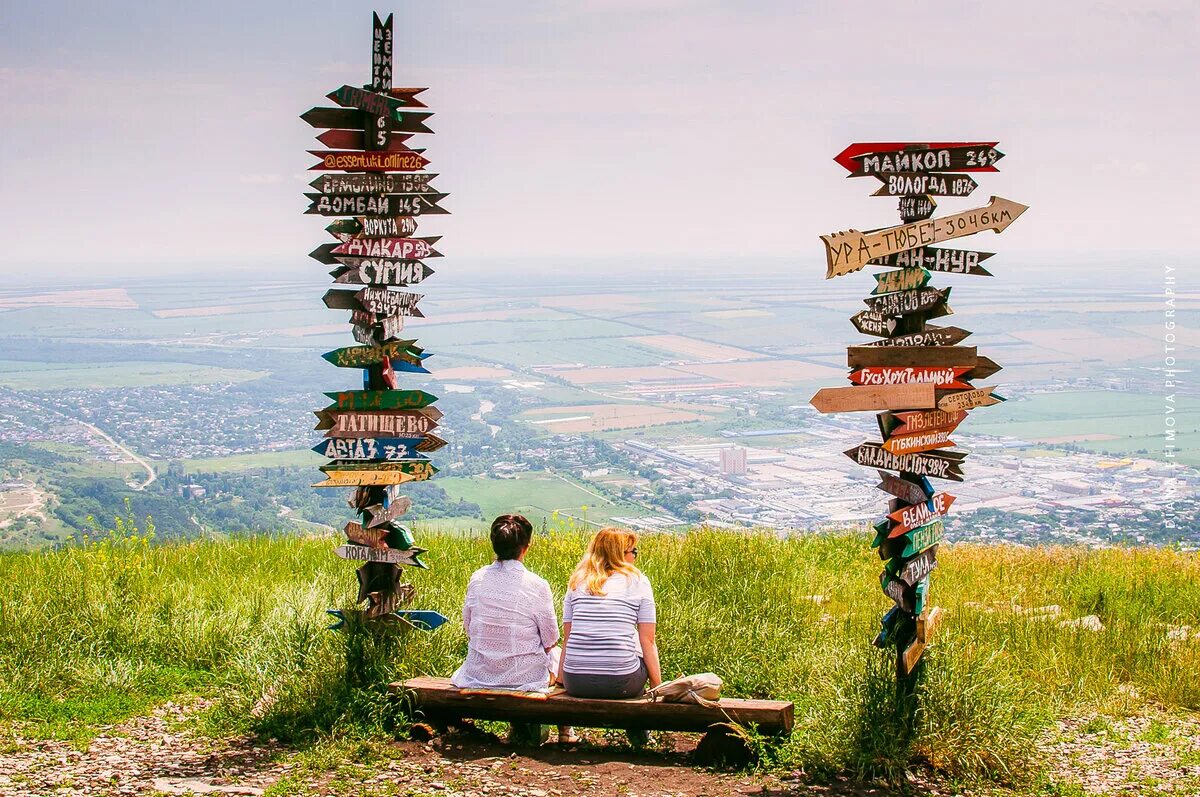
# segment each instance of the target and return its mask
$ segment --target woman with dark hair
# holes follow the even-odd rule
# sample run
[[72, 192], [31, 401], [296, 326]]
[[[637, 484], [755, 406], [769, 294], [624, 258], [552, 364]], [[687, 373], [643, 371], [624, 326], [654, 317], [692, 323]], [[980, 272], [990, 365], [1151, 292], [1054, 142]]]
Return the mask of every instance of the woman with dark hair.
[[[462, 616], [468, 640], [468, 656], [452, 678], [452, 683], [459, 688], [485, 688], [527, 691], [546, 691], [550, 684], [550, 676], [557, 668], [559, 634], [551, 590], [547, 582], [524, 567], [523, 561], [531, 543], [533, 525], [522, 515], [501, 515], [492, 522], [490, 537], [496, 560], [473, 573], [468, 586]], [[576, 741], [570, 728], [560, 728], [560, 742]]]

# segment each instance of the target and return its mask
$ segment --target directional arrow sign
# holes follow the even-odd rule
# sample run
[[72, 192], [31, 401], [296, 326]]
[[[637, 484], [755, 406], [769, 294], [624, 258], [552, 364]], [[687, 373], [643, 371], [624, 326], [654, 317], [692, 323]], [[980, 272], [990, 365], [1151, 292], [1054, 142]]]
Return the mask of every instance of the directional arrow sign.
[[377, 217], [435, 215], [449, 213], [436, 204], [448, 194], [334, 194], [306, 193], [305, 195], [311, 202], [305, 213], [329, 216], [372, 216]]
[[921, 347], [952, 346], [960, 342], [970, 335], [970, 332], [956, 327], [944, 327], [926, 326], [924, 330], [920, 332], [906, 334], [867, 343], [862, 346], [883, 348], [888, 347]]
[[326, 396], [334, 401], [327, 409], [348, 410], [421, 409], [437, 401], [437, 397], [420, 390], [363, 390], [355, 391], [325, 392]]
[[981, 356], [978, 357], [975, 365], [971, 370], [967, 377], [969, 379], [985, 379], [998, 372], [1002, 367], [989, 358]]
[[331, 438], [374, 438], [384, 436], [388, 437], [409, 438], [425, 434], [437, 427], [441, 413], [431, 406], [420, 410], [355, 411], [341, 411], [323, 410], [315, 413], [318, 417], [317, 430], [326, 430], [325, 436]]
[[[354, 109], [315, 107], [299, 116], [313, 128], [364, 129], [364, 116], [362, 112]], [[433, 132], [424, 122], [433, 114], [429, 112], [409, 112], [387, 119], [389, 132], [412, 133], [431, 133]]]
[[423, 156], [413, 152], [364, 151], [336, 151], [310, 150], [309, 153], [320, 159], [319, 163], [308, 168], [310, 170], [335, 170], [353, 172], [384, 172], [419, 171], [431, 162]]
[[428, 238], [372, 238], [368, 239], [351, 239], [331, 249], [333, 256], [341, 255], [374, 258], [387, 258], [403, 260], [415, 260], [442, 256], [432, 248], [432, 241]]
[[431, 475], [439, 470], [427, 461], [362, 462], [346, 461], [334, 461], [318, 467], [323, 472], [328, 473], [336, 471], [353, 472], [400, 472], [412, 475], [427, 473]]
[[856, 330], [863, 334], [882, 336], [892, 335], [898, 325], [897, 319], [885, 317], [877, 313], [869, 311], [861, 311], [850, 319]]
[[421, 442], [420, 438], [329, 438], [314, 446], [312, 450], [330, 459], [347, 460], [381, 460], [388, 461], [411, 460], [424, 460], [425, 456], [417, 451], [416, 446]]
[[894, 413], [886, 412], [880, 414], [879, 423], [885, 437], [935, 431], [953, 431], [969, 414], [964, 411], [949, 411], [936, 409], [925, 411], [911, 411]]
[[348, 540], [359, 545], [363, 545], [375, 548], [385, 548], [389, 547], [387, 542], [388, 530], [384, 528], [365, 529], [360, 522], [351, 521], [345, 525], [344, 532]]
[[363, 346], [347, 347], [331, 351], [321, 355], [327, 361], [339, 367], [348, 367], [361, 368], [382, 363], [384, 359], [397, 360], [419, 366], [426, 355], [419, 349], [411, 345], [416, 341], [402, 340], [375, 346]]
[[860, 369], [851, 373], [848, 378], [856, 384], [865, 385], [932, 384], [941, 389], [967, 389], [971, 387], [968, 383], [959, 381], [959, 377], [971, 369], [959, 367], [911, 367], [869, 367]]
[[367, 258], [340, 257], [336, 259], [344, 265], [330, 272], [337, 284], [350, 284], [392, 286], [405, 286], [419, 283], [434, 273], [433, 269], [420, 261]]
[[909, 559], [892, 559], [885, 566], [889, 573], [909, 586], [914, 587], [937, 566], [936, 557], [937, 545]]
[[388, 503], [386, 507], [381, 504], [368, 506], [365, 510], [368, 520], [366, 525], [368, 529], [376, 529], [400, 517], [408, 511], [412, 503], [411, 499], [406, 496], [399, 496]]
[[947, 452], [895, 455], [885, 450], [877, 443], [866, 442], [843, 453], [858, 464], [879, 469], [893, 470], [911, 474], [958, 481], [962, 481], [960, 461], [966, 455], [952, 456]]
[[392, 291], [385, 287], [366, 287], [353, 295], [362, 308], [371, 313], [388, 316], [400, 314], [417, 317], [424, 317], [416, 306], [424, 295], [399, 291]]
[[882, 482], [876, 487], [911, 504], [922, 503], [929, 499], [935, 492], [927, 477], [915, 476], [906, 477], [893, 475], [884, 471], [878, 471]]
[[372, 56], [372, 79], [369, 87], [375, 91], [387, 91], [391, 89], [393, 72], [393, 15], [389, 14], [385, 20], [381, 20], [377, 13], [373, 13]]
[[[849, 172], [855, 172], [860, 166], [854, 159], [859, 156], [871, 153], [892, 153], [904, 150], [936, 150], [963, 148], [981, 148], [994, 147], [999, 142], [860, 142], [849, 145], [833, 159]], [[982, 166], [978, 168], [963, 169], [965, 171], [999, 171], [993, 166]]]
[[914, 596], [913, 591], [910, 587], [894, 577], [885, 569], [880, 576], [880, 583], [883, 593], [894, 600], [896, 606], [903, 611], [910, 614], [914, 613]]
[[852, 368], [860, 368], [874, 366], [958, 366], [970, 369], [977, 366], [978, 360], [976, 346], [946, 346], [900, 347], [852, 346], [847, 348], [847, 365]]
[[944, 539], [944, 523], [940, 520], [936, 520], [895, 539], [892, 544], [900, 544], [904, 546], [894, 555], [904, 558], [914, 556], [939, 544]]
[[448, 618], [435, 611], [429, 610], [400, 610], [393, 613], [393, 614], [407, 621], [420, 630], [429, 631], [435, 630], [442, 625], [448, 622]]
[[938, 205], [930, 196], [907, 196], [899, 198], [898, 209], [902, 219], [907, 222], [930, 218]]
[[399, 550], [387, 548], [376, 548], [363, 545], [343, 545], [335, 549], [335, 554], [341, 558], [356, 561], [380, 562], [424, 568], [428, 567], [417, 558], [421, 553], [425, 553], [427, 549], [417, 548], [412, 548], [405, 550]]
[[884, 386], [859, 386], [821, 389], [809, 400], [813, 407], [822, 413], [831, 413], [873, 410], [922, 408], [932, 408], [936, 402], [934, 386], [930, 384], [899, 384]]
[[325, 96], [339, 105], [346, 108], [355, 108], [377, 116], [391, 116], [398, 121], [404, 118], [400, 110], [408, 105], [404, 100], [387, 94], [373, 92], [347, 85], [344, 85]]
[[895, 538], [940, 517], [944, 517], [957, 497], [943, 492], [936, 494], [926, 502], [902, 508], [889, 514], [889, 518], [896, 523], [889, 533], [889, 538]]
[[427, 453], [439, 450], [447, 445], [447, 441], [431, 433], [426, 435], [416, 447], [419, 452]]
[[990, 252], [942, 248], [930, 246], [909, 249], [882, 257], [872, 258], [868, 264], [882, 266], [906, 268], [920, 267], [939, 272], [987, 276], [993, 276], [990, 272], [978, 265], [995, 254]]
[[950, 174], [903, 172], [902, 173], [876, 174], [882, 185], [872, 196], [898, 196], [929, 195], [959, 197], [965, 197], [971, 194], [977, 186], [976, 180], [965, 174]]
[[937, 408], [948, 411], [961, 410], [967, 410], [977, 407], [990, 406], [1006, 400], [998, 395], [993, 395], [994, 386], [984, 387], [949, 394], [942, 397], [937, 403]]
[[381, 174], [325, 174], [318, 177], [308, 185], [321, 193], [334, 194], [349, 194], [372, 193], [382, 194], [397, 193], [436, 193], [428, 183], [439, 175], [428, 173], [404, 173], [394, 174], [385, 173]]
[[337, 219], [326, 226], [326, 230], [343, 244], [352, 238], [364, 238], [411, 237], [416, 231], [418, 223], [416, 218], [405, 216], [396, 216], [392, 217], [359, 217], [351, 219]]
[[1001, 232], [1028, 208], [1023, 205], [993, 195], [987, 206], [951, 215], [865, 233], [853, 230], [821, 236], [827, 251], [827, 279], [860, 270], [872, 259], [973, 234], [989, 229]]
[[952, 289], [948, 287], [943, 289], [924, 288], [916, 290], [908, 290], [862, 299], [871, 312], [881, 316], [896, 316], [929, 311], [948, 301]]
[[884, 272], [874, 275], [877, 283], [871, 294], [876, 295], [895, 292], [916, 290], [924, 287], [930, 279], [931, 275], [929, 271], [923, 268], [917, 267]]
[[906, 435], [894, 435], [883, 442], [882, 448], [890, 453], [898, 455], [917, 453], [956, 446], [955, 442], [949, 438], [950, 431], [941, 431], [923, 432]]
[[311, 486], [319, 488], [334, 487], [376, 486], [395, 485], [416, 481], [422, 481], [431, 478], [432, 473], [424, 474], [411, 474], [395, 471], [370, 472], [350, 471], [332, 471], [325, 473], [326, 477], [323, 481], [315, 483]]
[[854, 177], [872, 175], [877, 176], [908, 172], [920, 173], [962, 171], [998, 171], [994, 164], [1005, 156], [992, 145], [968, 145], [955, 147], [925, 148], [914, 148], [888, 152], [879, 151], [852, 156], [855, 166], [850, 175]]
[[[316, 136], [317, 140], [331, 149], [362, 150], [367, 149], [368, 139], [362, 130], [334, 130], [327, 130]], [[411, 138], [411, 134], [390, 135], [387, 146], [379, 148], [380, 151], [395, 152], [420, 152], [424, 150], [414, 150], [402, 143]]]

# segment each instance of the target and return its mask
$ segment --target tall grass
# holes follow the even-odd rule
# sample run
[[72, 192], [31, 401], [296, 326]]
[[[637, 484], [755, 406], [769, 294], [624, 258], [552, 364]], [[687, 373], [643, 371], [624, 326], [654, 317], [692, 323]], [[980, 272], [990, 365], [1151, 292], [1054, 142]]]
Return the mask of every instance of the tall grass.
[[[948, 611], [912, 693], [897, 693], [891, 658], [868, 645], [889, 602], [877, 589], [880, 562], [859, 534], [778, 540], [772, 535], [700, 530], [684, 535], [643, 538], [639, 563], [655, 585], [665, 675], [711, 670], [724, 677], [728, 695], [782, 697], [796, 702], [796, 732], [767, 751], [771, 765], [894, 777], [914, 763], [925, 763], [955, 777], [1016, 781], [1036, 770], [1034, 740], [1055, 717], [1118, 700], [1132, 710], [1143, 700], [1200, 709], [1200, 643], [1168, 643], [1167, 625], [1200, 626], [1200, 561], [1194, 556], [1163, 550], [1032, 549], [959, 545], [941, 550], [932, 601]], [[448, 675], [462, 659], [467, 645], [457, 619], [468, 576], [491, 558], [483, 539], [418, 531], [431, 570], [408, 573], [419, 589], [415, 607], [440, 610], [454, 621], [433, 633], [330, 632], [325, 609], [353, 603], [354, 565], [332, 556], [333, 539], [260, 538], [155, 545], [130, 533], [88, 547], [0, 556], [0, 717], [28, 721], [48, 734], [71, 735], [82, 725], [111, 722], [172, 695], [200, 693], [217, 698], [207, 720], [216, 730], [247, 729], [294, 742], [323, 733], [389, 734], [404, 723], [386, 696], [385, 683], [418, 674]], [[559, 594], [586, 540], [570, 531], [536, 538], [526, 564], [549, 580]], [[1106, 630], [1077, 630], [1011, 610], [1057, 604], [1066, 618], [1096, 613]]]

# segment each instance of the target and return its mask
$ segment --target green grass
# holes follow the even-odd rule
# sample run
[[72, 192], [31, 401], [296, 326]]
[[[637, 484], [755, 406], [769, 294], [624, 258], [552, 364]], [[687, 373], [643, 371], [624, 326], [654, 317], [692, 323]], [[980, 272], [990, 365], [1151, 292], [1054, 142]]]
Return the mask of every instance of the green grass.
[[299, 467], [314, 466], [324, 463], [325, 459], [309, 449], [290, 450], [237, 455], [215, 458], [186, 460], [182, 463], [186, 473], [214, 473], [235, 472], [256, 469], [276, 467]]
[[185, 363], [153, 362], [136, 363], [132, 362], [63, 364], [33, 363], [22, 361], [0, 361], [0, 386], [21, 390], [51, 390], [71, 388], [103, 388], [190, 384], [233, 383], [255, 380], [265, 376], [267, 372], [194, 365]]
[[569, 515], [583, 521], [585, 517], [589, 523], [605, 523], [613, 516], [644, 515], [646, 511], [635, 505], [617, 502], [597, 494], [594, 486], [586, 489], [571, 479], [544, 472], [519, 473], [515, 479], [500, 479], [481, 477], [455, 477], [439, 478], [437, 484], [453, 499], [462, 499], [478, 504], [487, 519], [510, 512], [525, 514], [537, 528], [541, 526], [543, 519], [553, 526], [556, 512], [561, 516]]
[[[773, 535], [698, 531], [686, 535], [644, 537], [639, 562], [655, 584], [665, 674], [713, 670], [725, 678], [725, 695], [782, 697], [795, 701], [796, 731], [783, 743], [766, 747], [766, 766], [894, 778], [913, 765], [927, 765], [958, 781], [1026, 782], [1040, 773], [1035, 739], [1062, 715], [1134, 709], [1141, 699], [1171, 708], [1200, 709], [1200, 646], [1167, 644], [1162, 623], [1200, 625], [1200, 559], [1163, 550], [1028, 549], [958, 545], [942, 551], [933, 596], [948, 616], [926, 658], [911, 704], [897, 702], [890, 658], [867, 644], [887, 603], [877, 590], [878, 560], [859, 535], [776, 539]], [[98, 725], [115, 723], [173, 694], [206, 693], [217, 700], [202, 726], [217, 733], [249, 730], [297, 744], [330, 736], [381, 739], [403, 732], [405, 720], [385, 697], [385, 682], [419, 674], [448, 675], [463, 660], [466, 641], [457, 621], [468, 576], [491, 558], [484, 540], [420, 532], [430, 570], [408, 574], [419, 590], [415, 606], [440, 610], [453, 621], [434, 633], [327, 632], [326, 608], [353, 604], [354, 566], [331, 555], [331, 539], [261, 538], [155, 545], [135, 536], [57, 552], [0, 555], [0, 719], [26, 722], [22, 733], [85, 741]], [[586, 539], [576, 532], [537, 537], [527, 563], [551, 582], [558, 598]], [[1015, 601], [1027, 606], [1056, 603], [1071, 617], [1099, 613], [1106, 630], [1082, 632], [975, 605]], [[249, 709], [266, 694], [273, 698], [264, 714], [252, 718]], [[823, 604], [804, 599], [813, 593], [829, 596]]]

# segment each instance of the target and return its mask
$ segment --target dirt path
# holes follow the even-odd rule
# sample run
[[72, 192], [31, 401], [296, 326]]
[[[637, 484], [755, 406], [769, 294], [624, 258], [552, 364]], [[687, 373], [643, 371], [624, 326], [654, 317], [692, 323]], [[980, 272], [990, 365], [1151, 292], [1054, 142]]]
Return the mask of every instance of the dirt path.
[[144, 459], [97, 427], [89, 423], [82, 421], [78, 421], [79, 423], [107, 441], [145, 469], [148, 475], [146, 481], [140, 485], [130, 485], [136, 490], [144, 490], [157, 479], [157, 475], [153, 467]]

